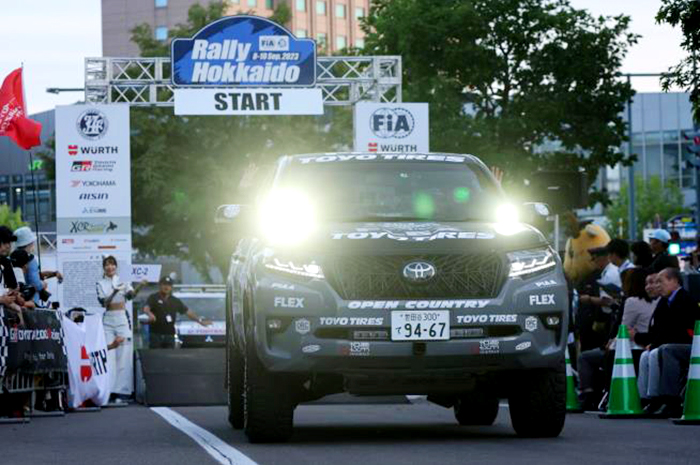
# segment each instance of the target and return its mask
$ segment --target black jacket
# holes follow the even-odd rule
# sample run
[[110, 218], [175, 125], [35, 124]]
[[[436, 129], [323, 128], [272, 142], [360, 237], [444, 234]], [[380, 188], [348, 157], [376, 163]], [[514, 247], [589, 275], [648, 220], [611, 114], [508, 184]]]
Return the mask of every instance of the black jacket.
[[0, 257], [0, 268], [3, 276], [2, 283], [3, 287], [11, 289], [16, 289], [18, 286], [11, 261], [8, 257]]
[[654, 256], [650, 269], [651, 273], [658, 273], [664, 269], [669, 268], [680, 268], [678, 258], [669, 254], [667, 250]]
[[648, 333], [640, 333], [635, 335], [635, 343], [644, 346], [651, 344], [653, 349], [667, 343], [692, 344], [692, 333], [696, 319], [700, 319], [700, 308], [687, 291], [681, 287], [670, 305], [667, 298], [661, 298], [652, 316]]

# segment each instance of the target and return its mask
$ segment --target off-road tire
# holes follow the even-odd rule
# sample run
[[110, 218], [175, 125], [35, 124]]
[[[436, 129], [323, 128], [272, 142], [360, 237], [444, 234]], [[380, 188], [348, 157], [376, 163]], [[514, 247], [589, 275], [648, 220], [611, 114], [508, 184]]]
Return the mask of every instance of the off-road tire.
[[226, 370], [227, 374], [227, 390], [228, 412], [228, 420], [233, 428], [239, 430], [244, 427], [244, 358], [238, 349], [227, 339], [227, 356], [226, 360], [227, 364]]
[[470, 394], [461, 396], [457, 399], [453, 408], [455, 417], [459, 424], [463, 426], [474, 425], [492, 425], [497, 417], [499, 408], [499, 398], [480, 392], [475, 392]]
[[293, 430], [293, 418], [294, 406], [288, 384], [282, 375], [276, 375], [267, 371], [258, 358], [251, 343], [247, 347], [245, 360], [244, 423], [245, 433], [251, 443], [267, 443], [287, 441], [291, 437]]
[[562, 357], [558, 367], [553, 369], [534, 370], [523, 372], [515, 386], [515, 390], [509, 397], [509, 407], [512, 424], [517, 434], [522, 437], [557, 437], [561, 432], [564, 426], [566, 413], [566, 376], [564, 358]]

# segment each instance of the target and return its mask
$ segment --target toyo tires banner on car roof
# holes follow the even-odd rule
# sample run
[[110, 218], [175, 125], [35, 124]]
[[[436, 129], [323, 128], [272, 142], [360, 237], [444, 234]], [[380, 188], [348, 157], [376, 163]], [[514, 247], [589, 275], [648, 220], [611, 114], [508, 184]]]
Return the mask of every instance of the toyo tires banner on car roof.
[[[206, 26], [189, 39], [175, 39], [172, 43], [171, 55], [172, 67], [172, 82], [174, 86], [189, 86], [174, 89], [176, 115], [280, 115], [323, 114], [322, 90], [308, 88], [314, 86], [316, 81], [316, 43], [310, 39], [298, 39], [285, 28], [268, 19], [254, 16], [241, 15], [222, 18]], [[302, 90], [294, 87], [307, 87]]]

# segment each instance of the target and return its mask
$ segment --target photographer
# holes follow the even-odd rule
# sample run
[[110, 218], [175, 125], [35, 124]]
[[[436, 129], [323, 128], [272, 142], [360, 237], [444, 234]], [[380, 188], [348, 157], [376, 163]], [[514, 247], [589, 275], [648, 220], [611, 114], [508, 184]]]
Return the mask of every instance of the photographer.
[[46, 289], [44, 279], [57, 278], [60, 284], [64, 278], [58, 271], [48, 271], [40, 272], [38, 262], [33, 254], [36, 247], [36, 235], [32, 232], [30, 228], [25, 226], [17, 229], [14, 233], [17, 239], [15, 243], [17, 250], [23, 250], [32, 257], [25, 272], [25, 281], [27, 285], [33, 286], [36, 292], [33, 299], [36, 305], [40, 306], [42, 301], [47, 301], [51, 295]]

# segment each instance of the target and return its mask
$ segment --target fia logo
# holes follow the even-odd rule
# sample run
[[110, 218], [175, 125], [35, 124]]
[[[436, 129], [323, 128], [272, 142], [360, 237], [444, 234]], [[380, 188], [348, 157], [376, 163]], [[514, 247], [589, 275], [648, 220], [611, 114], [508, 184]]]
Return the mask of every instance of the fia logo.
[[285, 36], [259, 36], [259, 47], [260, 51], [271, 51], [276, 52], [289, 51], [290, 45], [289, 41], [289, 37]]
[[403, 108], [379, 108], [370, 116], [370, 129], [378, 138], [405, 138], [412, 134], [415, 124], [413, 115], [407, 110]]
[[106, 134], [109, 126], [107, 117], [100, 111], [96, 109], [88, 109], [80, 115], [77, 121], [77, 131], [85, 139], [94, 141], [103, 138]]

